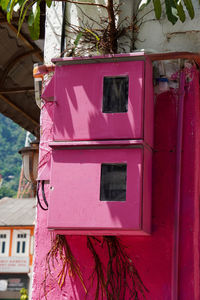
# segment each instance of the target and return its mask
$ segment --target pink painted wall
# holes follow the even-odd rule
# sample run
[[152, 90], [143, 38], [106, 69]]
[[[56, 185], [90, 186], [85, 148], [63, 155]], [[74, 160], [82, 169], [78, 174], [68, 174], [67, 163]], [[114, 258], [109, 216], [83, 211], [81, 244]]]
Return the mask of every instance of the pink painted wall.
[[[175, 203], [176, 148], [177, 114], [178, 97], [174, 91], [168, 91], [156, 97], [155, 109], [154, 134], [153, 177], [152, 225], [152, 235], [143, 237], [121, 237], [122, 242], [127, 246], [127, 252], [133, 260], [145, 285], [149, 291], [147, 295], [147, 300], [176, 300], [172, 298], [173, 290], [172, 282], [173, 274], [173, 259]], [[194, 79], [187, 85], [184, 103], [184, 118], [183, 139], [181, 193], [179, 254], [178, 269], [178, 299], [185, 300], [199, 300], [199, 182], [199, 145], [200, 139], [199, 124], [200, 120], [199, 111], [199, 93], [198, 74], [194, 68], [192, 75]], [[50, 234], [47, 229], [47, 214], [38, 207], [37, 216], [37, 223], [35, 233], [35, 256], [34, 263], [33, 300], [45, 299], [42, 284], [45, 278], [45, 258], [50, 246]], [[50, 276], [47, 282], [50, 291], [46, 298], [52, 300], [84, 300], [84, 291], [79, 282], [68, 277], [62, 289], [58, 287], [56, 280]], [[93, 270], [93, 262], [84, 236], [67, 236], [70, 246], [80, 265], [86, 285], [90, 286], [89, 277]], [[52, 103], [48, 103], [43, 109], [43, 113], [48, 120], [50, 126], [53, 119], [48, 111]], [[48, 145], [44, 143], [46, 136], [51, 137], [51, 125], [41, 139], [49, 152]], [[90, 289], [87, 299], [94, 300], [94, 291]], [[55, 273], [59, 271], [60, 265], [56, 264]], [[46, 185], [46, 192], [48, 197], [48, 185]]]

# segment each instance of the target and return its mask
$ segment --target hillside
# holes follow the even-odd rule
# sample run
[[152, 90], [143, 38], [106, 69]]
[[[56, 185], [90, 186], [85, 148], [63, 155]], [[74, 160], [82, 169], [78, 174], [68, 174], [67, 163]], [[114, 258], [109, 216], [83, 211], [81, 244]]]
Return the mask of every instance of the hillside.
[[2, 176], [3, 181], [0, 187], [0, 198], [7, 196], [7, 197], [11, 197], [16, 196], [18, 185], [21, 167], [22, 162], [20, 154], [18, 154], [19, 149], [23, 147], [25, 142], [26, 131], [20, 127], [11, 120], [7, 118], [0, 114], [0, 173]]

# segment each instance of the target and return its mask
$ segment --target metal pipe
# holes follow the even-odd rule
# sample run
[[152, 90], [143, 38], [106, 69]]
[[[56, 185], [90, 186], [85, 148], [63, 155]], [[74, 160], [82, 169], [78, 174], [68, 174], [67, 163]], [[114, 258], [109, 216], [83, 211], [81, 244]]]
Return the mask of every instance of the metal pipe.
[[179, 274], [178, 270], [179, 266], [179, 232], [180, 214], [181, 192], [181, 174], [182, 166], [181, 168], [182, 153], [182, 149], [183, 127], [183, 119], [184, 107], [185, 85], [185, 75], [184, 70], [181, 70], [180, 73], [179, 87], [178, 108], [177, 140], [176, 155], [176, 176], [175, 199], [175, 205], [174, 228], [173, 250], [172, 265], [172, 300], [178, 300], [178, 288]]
[[55, 70], [55, 65], [47, 65], [43, 64], [43, 65], [36, 64], [33, 69], [33, 77], [36, 78], [41, 77], [42, 79], [44, 75], [49, 73], [50, 72], [54, 72]]

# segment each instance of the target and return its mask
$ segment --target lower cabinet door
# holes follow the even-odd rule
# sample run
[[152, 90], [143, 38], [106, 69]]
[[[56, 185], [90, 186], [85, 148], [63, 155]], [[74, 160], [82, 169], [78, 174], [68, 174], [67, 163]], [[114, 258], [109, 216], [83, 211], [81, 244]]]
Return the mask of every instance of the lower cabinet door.
[[106, 148], [88, 148], [59, 149], [53, 148], [52, 155], [50, 198], [48, 220], [48, 228], [63, 234], [126, 235], [142, 235], [150, 233], [151, 217], [151, 196], [152, 176], [151, 172], [152, 158], [152, 153], [142, 145], [131, 147]]

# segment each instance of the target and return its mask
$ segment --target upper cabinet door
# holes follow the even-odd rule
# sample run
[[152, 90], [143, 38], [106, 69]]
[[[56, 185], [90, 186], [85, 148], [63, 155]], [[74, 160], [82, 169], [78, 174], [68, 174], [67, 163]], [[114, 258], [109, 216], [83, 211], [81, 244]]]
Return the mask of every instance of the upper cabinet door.
[[150, 118], [148, 116], [153, 114], [152, 75], [151, 64], [145, 60], [131, 61], [125, 62], [121, 61], [113, 62], [100, 62], [89, 64], [76, 64], [56, 66], [55, 77], [55, 82], [54, 99], [56, 103], [54, 118], [54, 141], [80, 140], [94, 140], [117, 139], [145, 139], [148, 144], [152, 144], [152, 126]]

